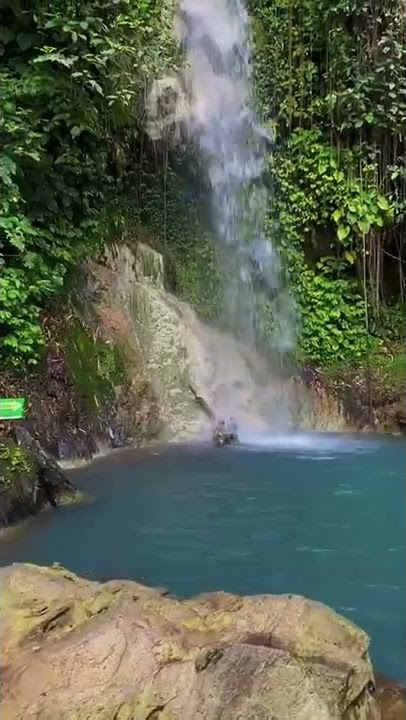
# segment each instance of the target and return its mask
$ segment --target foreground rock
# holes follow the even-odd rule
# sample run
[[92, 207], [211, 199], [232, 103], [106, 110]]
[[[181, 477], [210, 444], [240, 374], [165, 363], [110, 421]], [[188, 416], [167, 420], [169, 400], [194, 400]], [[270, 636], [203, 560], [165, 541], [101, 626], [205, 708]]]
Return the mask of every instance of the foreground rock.
[[406, 690], [404, 686], [400, 686], [381, 676], [378, 676], [376, 681], [377, 687], [376, 693], [377, 701], [381, 710], [382, 720], [405, 720], [406, 716]]
[[296, 596], [270, 596], [242, 597], [218, 593], [181, 601], [133, 582], [115, 581], [99, 584], [79, 578], [61, 567], [41, 568], [30, 565], [16, 565], [0, 570], [1, 598], [2, 652], [1, 720], [55, 719], [84, 720], [208, 720], [220, 718], [227, 720], [370, 720], [381, 718], [373, 692], [374, 684], [366, 634], [325, 606]]

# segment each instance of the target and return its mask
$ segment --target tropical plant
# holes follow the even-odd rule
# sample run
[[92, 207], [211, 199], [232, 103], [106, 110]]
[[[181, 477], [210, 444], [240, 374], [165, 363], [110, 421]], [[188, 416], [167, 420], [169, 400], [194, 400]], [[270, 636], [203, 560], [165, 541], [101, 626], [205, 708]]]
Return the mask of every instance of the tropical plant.
[[85, 256], [96, 253], [108, 234], [123, 221], [116, 207], [125, 185], [125, 158], [136, 142], [142, 124], [143, 102], [148, 84], [155, 76], [173, 66], [175, 53], [171, 32], [171, 9], [156, 0], [95, 0], [81, 3], [74, 0], [19, 2], [3, 0], [0, 34], [2, 53], [2, 108], [0, 172], [1, 193], [0, 245], [2, 278], [0, 299], [1, 353], [5, 363], [37, 363], [44, 336], [41, 325], [41, 311], [62, 289], [67, 273]]
[[405, 5], [399, 0], [356, 0], [251, 0], [254, 30], [257, 89], [262, 111], [274, 133], [275, 145], [269, 173], [274, 197], [269, 220], [269, 231], [282, 248], [302, 318], [300, 350], [307, 358], [323, 364], [333, 361], [337, 354], [343, 359], [362, 356], [375, 337], [384, 335], [390, 306], [405, 302], [405, 242], [406, 178], [404, 162], [406, 113], [406, 48], [404, 40]]

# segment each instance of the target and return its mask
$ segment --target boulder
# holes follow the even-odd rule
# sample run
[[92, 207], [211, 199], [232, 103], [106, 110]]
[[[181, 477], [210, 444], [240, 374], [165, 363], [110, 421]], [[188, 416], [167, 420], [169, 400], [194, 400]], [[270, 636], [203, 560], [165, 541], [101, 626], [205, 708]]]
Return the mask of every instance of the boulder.
[[218, 592], [182, 601], [134, 582], [112, 581], [101, 584], [77, 577], [60, 566], [45, 568], [28, 565], [14, 565], [0, 570], [2, 645], [1, 663], [2, 681], [1, 720], [85, 720], [328, 720], [377, 720], [381, 717], [375, 698], [373, 673], [368, 653], [369, 639], [365, 633], [324, 605], [294, 595], [244, 597]]
[[7, 450], [3, 450], [0, 465], [0, 527], [8, 526], [35, 514], [48, 504], [54, 507], [63, 502], [72, 501], [79, 498], [79, 493], [55, 460], [41, 444], [39, 440], [23, 426], [17, 426], [14, 431], [15, 440], [7, 437], [2, 446]]

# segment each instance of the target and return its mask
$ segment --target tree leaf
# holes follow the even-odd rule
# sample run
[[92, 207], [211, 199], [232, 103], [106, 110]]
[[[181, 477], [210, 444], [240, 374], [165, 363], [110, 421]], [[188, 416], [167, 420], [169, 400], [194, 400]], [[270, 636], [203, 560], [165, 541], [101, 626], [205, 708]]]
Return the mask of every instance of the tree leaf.
[[4, 25], [0, 25], [0, 40], [5, 44], [7, 44], [11, 42], [15, 37], [15, 33], [9, 28]]
[[381, 195], [378, 195], [377, 200], [378, 207], [382, 210], [386, 211], [390, 209], [390, 205], [386, 197]]
[[70, 133], [73, 138], [75, 138], [79, 136], [82, 132], [83, 128], [82, 128], [78, 126], [74, 126], [73, 128], [72, 126]]
[[17, 36], [17, 42], [22, 51], [24, 51], [33, 46], [35, 42], [36, 37], [34, 34], [24, 33], [19, 33]]
[[103, 91], [101, 86], [100, 85], [100, 84], [93, 80], [91, 80], [90, 83], [91, 87], [94, 88], [99, 95], [103, 96]]
[[360, 220], [357, 223], [359, 228], [362, 233], [366, 235], [369, 232], [370, 228], [370, 224], [368, 221], [364, 221]]
[[350, 233], [350, 227], [347, 225], [339, 225], [337, 231], [337, 235], [340, 241], [341, 241], [347, 238]]
[[16, 248], [21, 251], [23, 251], [25, 247], [24, 237], [20, 234], [16, 233], [10, 233], [8, 237], [9, 240], [12, 245]]

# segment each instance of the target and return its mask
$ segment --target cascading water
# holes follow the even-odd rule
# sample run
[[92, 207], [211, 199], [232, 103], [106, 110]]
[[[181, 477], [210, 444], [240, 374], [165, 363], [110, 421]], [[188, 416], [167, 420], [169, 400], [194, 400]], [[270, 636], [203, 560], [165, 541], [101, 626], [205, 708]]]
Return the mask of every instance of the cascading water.
[[252, 70], [249, 19], [243, 0], [180, 0], [179, 33], [187, 55], [187, 83], [191, 106], [187, 121], [188, 135], [197, 143], [207, 168], [214, 212], [214, 231], [218, 247], [218, 258], [225, 276], [224, 325], [246, 344], [258, 347], [262, 336], [267, 304], [269, 313], [273, 302], [272, 321], [274, 350], [282, 352], [292, 347], [294, 336], [290, 299], [281, 286], [279, 256], [264, 232], [267, 193], [263, 179], [270, 140], [269, 134], [261, 127], [254, 109], [252, 94]]
[[249, 17], [243, 0], [178, 0], [176, 33], [187, 57], [181, 73], [162, 79], [152, 87], [147, 104], [149, 136], [155, 140], [169, 136], [179, 140], [184, 133], [199, 151], [209, 183], [212, 210], [212, 227], [223, 284], [222, 322], [219, 329], [207, 327], [192, 315], [183, 314], [198, 341], [190, 356], [201, 358], [190, 368], [197, 391], [207, 400], [217, 417], [237, 416], [240, 426], [246, 433], [285, 430], [292, 425], [292, 408], [296, 404], [293, 385], [282, 370], [287, 351], [293, 349], [296, 329], [294, 305], [283, 281], [279, 255], [266, 233], [267, 203], [268, 190], [264, 179], [272, 140], [268, 131], [262, 127], [254, 107]]

